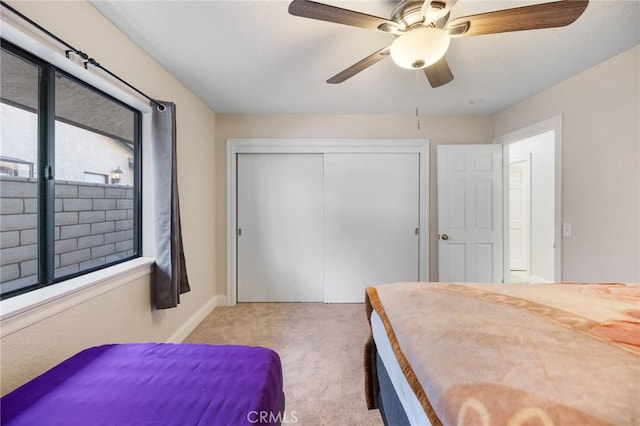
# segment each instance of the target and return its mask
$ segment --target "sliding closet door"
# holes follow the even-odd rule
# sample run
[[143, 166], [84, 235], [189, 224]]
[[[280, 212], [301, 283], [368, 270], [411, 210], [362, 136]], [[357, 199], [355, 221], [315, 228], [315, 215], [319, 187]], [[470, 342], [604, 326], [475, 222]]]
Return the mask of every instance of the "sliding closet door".
[[419, 154], [360, 153], [356, 154], [325, 154], [324, 205], [324, 302], [364, 302], [364, 289], [368, 286], [392, 282], [418, 281], [419, 239], [417, 231], [419, 227]]
[[237, 154], [237, 221], [238, 225], [237, 252], [237, 262], [238, 302], [321, 302], [323, 298], [322, 269], [322, 215], [323, 193], [323, 154]]

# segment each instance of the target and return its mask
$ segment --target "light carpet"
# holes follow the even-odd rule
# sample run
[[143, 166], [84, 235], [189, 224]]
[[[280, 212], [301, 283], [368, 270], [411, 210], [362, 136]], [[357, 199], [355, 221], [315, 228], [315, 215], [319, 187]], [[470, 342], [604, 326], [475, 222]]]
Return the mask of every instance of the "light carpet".
[[363, 348], [369, 333], [364, 304], [280, 303], [242, 303], [232, 307], [218, 307], [191, 333], [185, 342], [219, 344], [234, 344], [269, 347], [279, 353], [282, 362], [286, 400], [285, 424], [310, 425], [383, 425], [378, 410], [367, 410], [364, 397], [363, 358]]

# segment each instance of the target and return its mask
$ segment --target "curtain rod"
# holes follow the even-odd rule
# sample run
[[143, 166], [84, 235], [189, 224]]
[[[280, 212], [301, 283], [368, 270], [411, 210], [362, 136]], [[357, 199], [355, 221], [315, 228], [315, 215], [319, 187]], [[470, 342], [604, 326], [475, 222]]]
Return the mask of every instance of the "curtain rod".
[[4, 1], [0, 1], [1, 5], [24, 20], [25, 21], [67, 48], [65, 52], [67, 59], [70, 59], [69, 54], [72, 53], [84, 60], [84, 68], [88, 70], [88, 64], [98, 68], [147, 99], [157, 106], [159, 110], [163, 111], [165, 107], [162, 103], [147, 95], [143, 92], [104, 67], [88, 54], [77, 49], [70, 44], [37, 23], [8, 4]]

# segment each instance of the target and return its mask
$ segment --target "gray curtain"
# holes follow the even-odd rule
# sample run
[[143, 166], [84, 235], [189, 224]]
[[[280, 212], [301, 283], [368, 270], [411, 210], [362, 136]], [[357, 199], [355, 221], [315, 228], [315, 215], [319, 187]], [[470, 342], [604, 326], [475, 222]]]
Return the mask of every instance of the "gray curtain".
[[168, 102], [160, 102], [156, 105], [152, 101], [152, 157], [154, 181], [155, 215], [155, 254], [156, 262], [154, 283], [152, 291], [155, 308], [163, 309], [176, 307], [180, 301], [180, 294], [190, 291], [186, 268], [181, 231], [177, 176], [176, 141], [176, 109], [175, 104]]

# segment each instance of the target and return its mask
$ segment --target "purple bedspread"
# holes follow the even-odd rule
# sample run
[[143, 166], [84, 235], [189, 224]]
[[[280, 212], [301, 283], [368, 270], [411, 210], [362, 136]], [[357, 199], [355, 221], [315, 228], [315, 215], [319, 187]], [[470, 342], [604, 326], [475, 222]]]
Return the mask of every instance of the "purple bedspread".
[[243, 425], [276, 423], [283, 401], [283, 380], [279, 355], [272, 350], [260, 347], [187, 344], [149, 344], [107, 345], [86, 349], [3, 397], [0, 402], [0, 424], [6, 425]]

